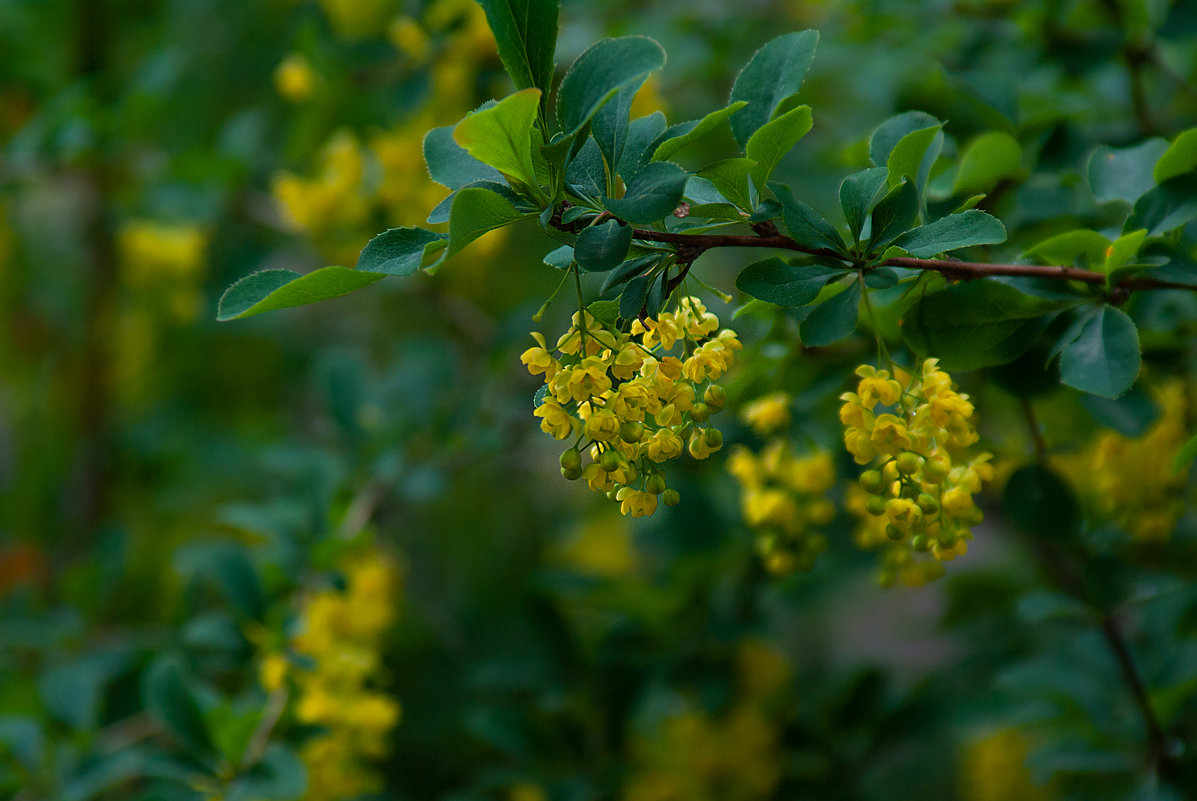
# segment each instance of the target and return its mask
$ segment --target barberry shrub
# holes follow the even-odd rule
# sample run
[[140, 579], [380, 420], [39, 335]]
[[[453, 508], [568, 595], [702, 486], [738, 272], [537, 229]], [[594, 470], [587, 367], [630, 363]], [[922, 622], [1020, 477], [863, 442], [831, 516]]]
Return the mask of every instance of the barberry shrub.
[[[646, 517], [684, 501], [665, 465], [676, 458], [706, 459], [723, 447], [724, 434], [710, 422], [728, 401], [727, 375], [734, 363], [748, 365], [763, 352], [717, 319], [700, 294], [733, 301], [704, 270], [707, 251], [763, 252], [737, 266], [734, 284], [745, 300], [734, 312], [796, 357], [819, 352], [848, 354], [855, 367], [830, 382], [840, 399], [841, 443], [800, 432], [800, 418], [828, 405], [798, 401], [810, 389], [769, 374], [738, 396], [748, 428], [727, 459], [764, 569], [777, 575], [814, 569], [829, 543], [822, 530], [842, 515], [856, 518], [856, 544], [881, 550], [876, 572], [882, 585], [922, 585], [967, 551], [985, 524], [983, 490], [1000, 487], [999, 526], [1022, 536], [1063, 603], [1078, 605], [1103, 633], [1135, 712], [1134, 733], [1152, 775], [1185, 786], [1181, 721], [1148, 694], [1114, 613], [1132, 592], [1111, 567], [1121, 559], [1165, 560], [1183, 515], [1188, 466], [1197, 445], [1188, 444], [1187, 358], [1154, 358], [1177, 343], [1153, 339], [1163, 320], [1183, 329], [1197, 282], [1193, 221], [1197, 219], [1197, 129], [1093, 149], [1074, 165], [1091, 194], [1093, 214], [1056, 217], [999, 202], [1035, 155], [1008, 131], [995, 128], [959, 142], [950, 123], [918, 109], [877, 121], [830, 203], [785, 180], [784, 161], [818, 122], [802, 90], [820, 38], [815, 30], [784, 33], [761, 46], [731, 83], [727, 104], [691, 121], [670, 123], [661, 112], [634, 117], [632, 103], [650, 76], [665, 67], [665, 49], [644, 35], [603, 39], [582, 52], [555, 83], [558, 6], [553, 0], [481, 1], [515, 92], [484, 104], [453, 125], [430, 129], [422, 141], [428, 174], [450, 191], [421, 226], [390, 227], [365, 244], [354, 267], [329, 266], [304, 275], [286, 270], [257, 271], [231, 286], [220, 301], [219, 319], [230, 320], [343, 295], [386, 278], [430, 274], [490, 231], [522, 223], [543, 233], [544, 264], [560, 273], [560, 285], [534, 317], [537, 322], [563, 289], [577, 300], [568, 329], [534, 338], [520, 360], [542, 381], [528, 421], [564, 444], [560, 473], [608, 496], [625, 516]], [[1087, 462], [1078, 461], [1067, 427], [1036, 416], [1036, 399], [1059, 384], [1113, 434], [1101, 436]], [[990, 385], [1005, 391], [1000, 429], [978, 430]], [[279, 80], [296, 97], [308, 91], [301, 68], [291, 64]], [[735, 147], [699, 166], [685, 157], [724, 142]], [[997, 742], [1010, 753], [1023, 753], [1018, 733]], [[1178, 534], [1181, 553], [1192, 553], [1191, 536]]]

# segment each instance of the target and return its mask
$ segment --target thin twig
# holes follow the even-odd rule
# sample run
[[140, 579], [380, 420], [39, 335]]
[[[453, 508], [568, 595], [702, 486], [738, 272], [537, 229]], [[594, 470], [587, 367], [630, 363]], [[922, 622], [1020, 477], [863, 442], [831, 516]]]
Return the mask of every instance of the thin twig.
[[1143, 681], [1131, 654], [1125, 636], [1112, 613], [1108, 612], [1102, 615], [1101, 624], [1102, 632], [1117, 661], [1124, 681], [1131, 691], [1146, 726], [1151, 746], [1151, 758], [1153, 766], [1166, 759], [1170, 758], [1167, 747], [1167, 738], [1153, 709]]

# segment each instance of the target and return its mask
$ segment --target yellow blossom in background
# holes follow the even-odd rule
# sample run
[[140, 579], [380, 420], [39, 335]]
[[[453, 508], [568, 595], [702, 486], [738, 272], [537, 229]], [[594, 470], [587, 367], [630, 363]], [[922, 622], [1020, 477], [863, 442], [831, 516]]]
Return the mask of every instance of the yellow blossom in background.
[[266, 654], [258, 671], [264, 689], [280, 690], [289, 675], [295, 684], [294, 710], [299, 722], [317, 728], [299, 751], [308, 773], [307, 801], [339, 801], [379, 789], [379, 779], [367, 764], [385, 755], [389, 731], [399, 722], [400, 707], [393, 698], [376, 687], [381, 677], [379, 653], [384, 636], [396, 617], [401, 578], [397, 566], [383, 552], [374, 549], [353, 558], [345, 565], [345, 589], [322, 589], [309, 597], [303, 607], [299, 632], [290, 643], [298, 658], [294, 667], [280, 654]]
[[299, 53], [290, 53], [277, 66], [274, 73], [274, 81], [276, 89], [282, 97], [292, 102], [301, 102], [311, 97], [318, 82], [318, 76], [306, 57]]
[[660, 111], [667, 114], [669, 109], [663, 97], [660, 93], [660, 79], [658, 73], [652, 73], [634, 97], [630, 109], [630, 119], [636, 119]]
[[369, 215], [369, 205], [363, 193], [364, 165], [361, 145], [355, 134], [347, 130], [341, 130], [332, 137], [322, 150], [318, 170], [312, 178], [304, 178], [288, 172], [281, 173], [273, 179], [272, 189], [283, 210], [286, 222], [295, 230], [316, 233], [340, 226], [351, 227], [363, 223]]
[[631, 529], [624, 517], [611, 513], [606, 513], [592, 517], [576, 527], [561, 544], [553, 549], [551, 556], [554, 561], [583, 573], [612, 578], [630, 575], [637, 571], [640, 562], [639, 555], [634, 543]]
[[122, 280], [128, 287], [141, 288], [191, 281], [201, 276], [205, 265], [205, 253], [208, 237], [202, 227], [195, 223], [161, 223], [149, 220], [135, 219], [122, 224], [116, 235]]
[[334, 30], [339, 36], [351, 39], [366, 38], [376, 35], [382, 31], [398, 5], [396, 0], [318, 0]]
[[741, 412], [741, 416], [759, 436], [767, 436], [790, 425], [790, 408], [791, 398], [786, 392], [775, 392], [760, 398], [746, 405]]
[[1119, 524], [1136, 540], [1142, 542], [1165, 542], [1170, 538], [1185, 507], [1183, 491], [1188, 482], [1188, 471], [1174, 472], [1173, 459], [1189, 436], [1186, 426], [1188, 405], [1185, 387], [1181, 380], [1172, 380], [1155, 387], [1155, 396], [1160, 409], [1160, 417], [1142, 437], [1129, 438], [1112, 431], [1103, 432], [1093, 445], [1078, 458], [1063, 460], [1081, 491], [1098, 511]]
[[963, 749], [958, 776], [958, 788], [962, 801], [1050, 801], [1054, 796], [1047, 787], [1035, 785], [1025, 763], [1030, 751], [1030, 744], [1026, 736], [1016, 729], [999, 729], [970, 741]]
[[397, 50], [415, 62], [423, 62], [427, 57], [431, 48], [429, 37], [426, 31], [411, 17], [402, 15], [392, 20], [387, 29], [387, 38]]

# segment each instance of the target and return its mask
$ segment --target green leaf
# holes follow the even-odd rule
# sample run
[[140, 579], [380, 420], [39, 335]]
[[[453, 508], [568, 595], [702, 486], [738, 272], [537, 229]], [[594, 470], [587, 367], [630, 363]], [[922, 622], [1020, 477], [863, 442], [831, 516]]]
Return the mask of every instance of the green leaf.
[[514, 206], [524, 211], [529, 211], [533, 208], [510, 188], [505, 182], [485, 181], [476, 181], [463, 186], [446, 196], [429, 214], [426, 220], [429, 224], [436, 224], [447, 223], [450, 218], [452, 206], [458, 192], [467, 189], [477, 188], [484, 189], [505, 198]]
[[86, 654], [75, 660], [46, 667], [37, 679], [38, 691], [48, 712], [57, 719], [78, 731], [90, 731], [97, 725], [106, 687], [115, 676], [127, 668], [131, 660], [128, 652], [108, 651]]
[[1168, 147], [1167, 141], [1161, 138], [1152, 138], [1132, 147], [1119, 149], [1102, 146], [1097, 148], [1089, 159], [1087, 173], [1095, 199], [1100, 203], [1122, 200], [1132, 204], [1142, 195], [1154, 186], [1156, 182], [1152, 176], [1153, 167]]
[[763, 125], [752, 134], [746, 145], [746, 157], [756, 163], [749, 172], [758, 190], [765, 186], [772, 173], [781, 160], [811, 129], [813, 123], [810, 106], [803, 105], [776, 117]]
[[272, 743], [267, 748], [261, 760], [233, 781], [224, 795], [224, 801], [290, 801], [301, 798], [307, 790], [307, 775], [304, 763], [286, 747], [278, 743]]
[[749, 174], [754, 164], [749, 158], [737, 157], [716, 162], [699, 171], [698, 175], [711, 183], [721, 195], [741, 209], [750, 211], [753, 207], [749, 191]]
[[1149, 392], [1140, 385], [1136, 385], [1122, 397], [1114, 399], [1088, 394], [1082, 396], [1081, 403], [1094, 419], [1101, 424], [1115, 430], [1124, 436], [1132, 438], [1142, 437], [1156, 423], [1160, 416], [1160, 410]]
[[608, 273], [599, 290], [600, 295], [605, 294], [608, 290], [641, 274], [647, 272], [661, 260], [661, 254], [651, 254], [626, 261]]
[[1188, 468], [1197, 456], [1197, 436], [1194, 436], [1185, 443], [1177, 453], [1173, 461], [1173, 466], [1174, 472], [1179, 473]]
[[156, 720], [181, 744], [199, 754], [208, 755], [214, 751], [213, 743], [194, 693], [185, 678], [177, 658], [168, 655], [157, 658], [147, 670], [143, 678], [142, 688], [145, 706], [150, 715]]
[[790, 235], [798, 244], [811, 248], [829, 249], [846, 257], [848, 252], [841, 236], [831, 224], [809, 206], [793, 197], [792, 191], [789, 186], [773, 182], [769, 186], [783, 206], [783, 218]]
[[887, 166], [890, 154], [901, 139], [908, 134], [934, 126], [941, 125], [940, 121], [930, 115], [920, 111], [910, 111], [895, 116], [885, 121], [874, 131], [869, 142], [869, 154], [875, 166]]
[[619, 305], [618, 301], [612, 300], [595, 300], [587, 306], [587, 311], [601, 324], [613, 326], [617, 323], [619, 316]]
[[1197, 168], [1197, 128], [1190, 128], [1177, 136], [1156, 163], [1153, 172], [1154, 181], [1160, 184]]
[[798, 93], [813, 59], [819, 38], [818, 31], [808, 30], [781, 35], [772, 40], [757, 51], [737, 77], [730, 96], [730, 102], [744, 101], [748, 104], [730, 120], [735, 139], [744, 146], [753, 133], [768, 122], [782, 103]]
[[607, 164], [615, 171], [620, 163], [628, 136], [629, 119], [631, 106], [636, 94], [648, 76], [644, 76], [633, 81], [618, 91], [613, 99], [608, 102], [595, 114], [591, 124], [591, 135], [597, 143]]
[[1001, 221], [983, 211], [970, 210], [957, 214], [953, 214], [909, 231], [898, 238], [894, 243], [916, 258], [927, 258], [937, 254], [961, 248], [985, 244], [996, 244], [1006, 241], [1006, 230]]
[[594, 138], [588, 137], [578, 152], [567, 165], [565, 174], [568, 190], [581, 198], [597, 201], [603, 197], [607, 188], [606, 170], [601, 150]]
[[953, 194], [968, 194], [989, 193], [1003, 180], [1017, 176], [1021, 170], [1022, 151], [1019, 142], [1010, 134], [1004, 131], [991, 131], [979, 135], [971, 140], [961, 156], [953, 188]]
[[1060, 541], [1069, 539], [1079, 534], [1081, 525], [1080, 507], [1070, 486], [1049, 467], [1037, 465], [1020, 467], [1009, 478], [1003, 492], [1003, 505], [1007, 518], [1026, 534], [1040, 541]]
[[737, 276], [736, 287], [752, 297], [783, 307], [795, 308], [807, 305], [817, 297], [829, 280], [844, 275], [848, 272], [816, 264], [808, 265], [793, 265], [776, 256], [749, 265]]
[[574, 261], [574, 248], [569, 245], [562, 245], [544, 256], [543, 261], [545, 264], [559, 270], [568, 270]]
[[356, 266], [357, 271], [375, 272], [395, 276], [405, 276], [413, 274], [420, 268], [425, 256], [444, 248], [447, 244], [445, 235], [416, 227], [391, 228], [373, 237], [362, 250]]
[[430, 176], [435, 181], [453, 190], [478, 181], [503, 182], [503, 177], [496, 169], [474, 158], [453, 139], [454, 126], [447, 126], [430, 130], [423, 140], [423, 152]]
[[579, 133], [601, 107], [623, 87], [663, 67], [665, 63], [665, 52], [659, 44], [648, 37], [630, 36], [613, 39], [603, 39], [585, 50], [573, 63], [558, 88], [557, 101], [558, 116], [567, 140]]
[[1148, 233], [1144, 228], [1135, 231], [1125, 234], [1112, 242], [1105, 252], [1102, 267], [1104, 272], [1108, 275], [1129, 263], [1133, 257], [1137, 255]]
[[622, 263], [626, 257], [632, 241], [632, 226], [622, 224], [616, 220], [610, 219], [602, 223], [588, 227], [579, 234], [575, 246], [575, 258], [580, 268], [586, 272], [603, 272], [614, 268]]
[[516, 92], [490, 107], [467, 115], [453, 130], [453, 138], [470, 156], [531, 188], [539, 188], [532, 156], [532, 129], [537, 117], [541, 90], [532, 88]]
[[665, 138], [656, 148], [651, 157], [653, 161], [667, 160], [680, 151], [704, 138], [718, 129], [718, 127], [747, 105], [746, 101], [740, 100], [732, 103], [724, 108], [710, 113], [700, 120], [685, 122], [672, 127], [665, 132]]
[[919, 196], [914, 184], [907, 180], [892, 189], [877, 205], [871, 215], [871, 235], [867, 250], [870, 255], [884, 248], [912, 227], [918, 215], [919, 209]]
[[799, 335], [804, 345], [811, 347], [823, 347], [834, 343], [852, 334], [857, 325], [862, 292], [859, 281], [853, 280], [844, 290], [815, 307], [808, 317], [800, 324]]
[[636, 319], [645, 303], [649, 285], [654, 276], [647, 274], [642, 274], [631, 279], [627, 284], [620, 297], [620, 317], [629, 320]]
[[920, 192], [925, 186], [931, 170], [942, 148], [943, 136], [941, 123], [930, 127], [913, 131], [903, 136], [892, 149], [887, 159], [888, 185], [892, 187], [896, 186], [904, 179], [910, 181]]
[[258, 575], [243, 547], [229, 544], [214, 546], [207, 554], [208, 560], [207, 573], [240, 617], [250, 620], [261, 620], [266, 612], [266, 597]]
[[951, 286], [922, 298], [907, 311], [903, 319], [902, 333], [909, 346], [919, 354], [938, 356], [945, 369], [963, 371], [1010, 362], [1027, 350], [1047, 327], [1051, 314], [1066, 305], [1064, 301], [1051, 301], [1025, 294], [1014, 287], [998, 281], [982, 279]]
[[1078, 229], [1057, 235], [1035, 245], [1024, 253], [1025, 257], [1032, 258], [1046, 263], [1065, 266], [1071, 266], [1080, 259], [1084, 265], [1098, 268], [1104, 263], [1106, 252], [1110, 245], [1109, 239], [1094, 230]]
[[453, 255], [487, 232], [510, 224], [531, 215], [520, 212], [505, 198], [484, 188], [463, 188], [456, 193], [450, 213], [448, 257]]
[[477, 0], [484, 10], [495, 39], [501, 61], [517, 89], [538, 88], [547, 94], [553, 78], [558, 22], [559, 0]]
[[859, 241], [864, 224], [875, 204], [880, 198], [886, 183], [889, 170], [885, 167], [876, 167], [866, 169], [848, 176], [842, 182], [839, 189], [840, 204], [852, 234], [853, 240]]
[[682, 168], [671, 162], [652, 162], [639, 171], [629, 182], [622, 198], [607, 198], [603, 201], [607, 209], [620, 218], [633, 223], [650, 223], [658, 221], [671, 214], [681, 202], [689, 176]]
[[274, 310], [303, 305], [341, 296], [386, 277], [385, 273], [363, 272], [339, 266], [328, 266], [304, 275], [288, 270], [276, 269], [259, 271], [244, 277], [229, 287], [221, 297], [218, 307], [217, 320], [224, 321], [243, 318]]
[[1139, 372], [1141, 360], [1137, 330], [1132, 320], [1120, 309], [1104, 305], [1086, 318], [1075, 339], [1063, 348], [1060, 361], [1061, 381], [1065, 384], [1086, 392], [1111, 398], [1118, 397], [1131, 388]]
[[1136, 201], [1124, 226], [1124, 231], [1131, 231], [1146, 227], [1149, 236], [1155, 236], [1183, 226], [1197, 217], [1197, 174], [1186, 173], [1169, 179], [1148, 191]]
[[629, 124], [627, 137], [621, 159], [618, 166], [618, 174], [629, 178], [634, 176], [649, 162], [660, 138], [666, 131], [666, 120], [664, 114], [659, 111], [634, 120]]

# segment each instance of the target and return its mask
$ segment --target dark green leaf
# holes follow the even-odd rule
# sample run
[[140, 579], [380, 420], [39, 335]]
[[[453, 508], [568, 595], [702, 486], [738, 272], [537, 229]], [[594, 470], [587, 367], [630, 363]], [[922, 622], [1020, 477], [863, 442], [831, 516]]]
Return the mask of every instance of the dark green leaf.
[[918, 193], [913, 183], [905, 181], [892, 189], [877, 205], [871, 215], [871, 237], [867, 248], [870, 255], [880, 251], [912, 227], [918, 215], [919, 207]]
[[605, 325], [615, 325], [619, 317], [619, 305], [618, 301], [612, 300], [595, 300], [587, 306], [587, 310], [594, 318], [598, 322]]
[[1101, 424], [1117, 431], [1127, 437], [1136, 438], [1144, 435], [1159, 418], [1160, 411], [1149, 392], [1140, 385], [1136, 385], [1127, 393], [1118, 399], [1112, 399], [1090, 394], [1083, 395], [1081, 399], [1082, 403], [1092, 416]]
[[647, 314], [651, 317], [657, 317], [661, 310], [667, 298], [665, 290], [668, 279], [669, 268], [661, 271], [659, 278], [655, 278], [649, 283], [644, 303]]
[[628, 260], [609, 272], [599, 290], [600, 295], [605, 294], [608, 290], [649, 270], [661, 259], [660, 255], [654, 254]]
[[859, 305], [862, 293], [859, 281], [854, 280], [844, 290], [815, 307], [808, 317], [800, 324], [799, 333], [803, 344], [810, 347], [823, 347], [834, 343], [852, 334], [857, 325], [859, 314]]
[[607, 181], [603, 157], [601, 150], [593, 138], [588, 137], [583, 145], [566, 167], [566, 182], [570, 191], [579, 197], [597, 202], [606, 194]]
[[1168, 232], [1186, 224], [1197, 217], [1197, 174], [1187, 173], [1168, 180], [1149, 190], [1136, 201], [1123, 230], [1127, 232], [1143, 228], [1152, 236]]
[[1079, 534], [1081, 519], [1079, 506], [1069, 485], [1053, 471], [1045, 466], [1033, 465], [1020, 468], [1009, 477], [1003, 493], [1003, 505], [1008, 519], [1027, 535], [1042, 541], [1062, 541]]
[[128, 653], [116, 651], [90, 653], [73, 661], [47, 667], [37, 680], [38, 689], [46, 708], [54, 717], [78, 731], [88, 731], [94, 728], [98, 722], [105, 688], [112, 679], [129, 665], [131, 660]]
[[753, 133], [746, 144], [746, 157], [756, 163], [750, 170], [750, 174], [758, 190], [764, 187], [780, 161], [810, 130], [813, 124], [810, 106], [803, 105], [778, 116], [764, 124]]
[[1142, 195], [1156, 184], [1151, 173], [1155, 164], [1168, 147], [1168, 143], [1160, 138], [1152, 138], [1132, 147], [1119, 149], [1102, 146], [1097, 148], [1089, 159], [1087, 174], [1095, 199], [1100, 203], [1122, 200], [1132, 204]]
[[885, 289], [894, 286], [899, 282], [900, 278], [896, 268], [879, 267], [870, 269], [864, 275], [865, 284], [867, 288], [878, 289]]
[[454, 198], [449, 221], [449, 245], [447, 255], [453, 255], [481, 236], [490, 231], [510, 224], [530, 215], [519, 211], [505, 197], [480, 187], [471, 187], [458, 190]]
[[434, 181], [454, 190], [478, 181], [503, 182], [502, 175], [494, 168], [474, 158], [453, 139], [453, 126], [430, 129], [423, 142], [424, 156], [430, 175]]
[[276, 269], [259, 271], [242, 278], [227, 289], [219, 301], [217, 319], [223, 321], [244, 318], [268, 311], [313, 303], [343, 295], [386, 277], [384, 273], [364, 272], [338, 266], [328, 266], [304, 275], [287, 270]]
[[748, 265], [738, 276], [735, 286], [743, 292], [756, 298], [782, 307], [793, 308], [807, 305], [817, 297], [829, 280], [846, 274], [846, 270], [839, 270], [816, 264], [810, 265], [791, 265], [777, 256]]
[[746, 101], [740, 100], [732, 103], [726, 107], [710, 113], [700, 120], [694, 120], [673, 126], [666, 131], [664, 137], [652, 155], [652, 161], [667, 160], [686, 147], [699, 141], [715, 131], [734, 114], [747, 105]]
[[985, 244], [996, 244], [1006, 241], [1006, 229], [999, 220], [983, 211], [969, 210], [958, 214], [953, 214], [909, 231], [898, 238], [894, 243], [916, 258], [926, 258], [955, 249]]
[[553, 78], [558, 24], [559, 0], [477, 0], [486, 13], [488, 23], [494, 35], [500, 58], [517, 89], [537, 88], [547, 94]]
[[601, 272], [610, 270], [622, 263], [626, 257], [632, 241], [632, 228], [612, 218], [599, 224], [588, 227], [579, 234], [575, 246], [575, 257], [580, 269], [586, 272]]
[[744, 101], [748, 104], [730, 120], [733, 132], [739, 144], [745, 145], [753, 133], [770, 120], [781, 103], [797, 93], [813, 60], [819, 37], [818, 31], [809, 30], [785, 34], [774, 39], [757, 51], [737, 77], [730, 96], [730, 102]]
[[809, 206], [794, 198], [789, 186], [772, 182], [769, 186], [783, 206], [783, 217], [790, 236], [799, 244], [809, 248], [828, 249], [846, 256], [847, 249], [841, 236], [831, 224]]
[[591, 122], [591, 134], [598, 145], [607, 164], [612, 166], [612, 171], [620, 164], [628, 136], [630, 109], [636, 94], [648, 76], [642, 76], [620, 89], [613, 98], [596, 113]]
[[251, 620], [261, 620], [265, 613], [266, 599], [259, 577], [244, 548], [236, 545], [222, 545], [213, 548], [209, 554], [210, 563], [206, 571], [240, 617]]
[[620, 297], [620, 317], [629, 320], [636, 319], [644, 306], [649, 283], [653, 276], [642, 274], [631, 279], [627, 284]]
[[567, 270], [574, 263], [574, 248], [569, 245], [564, 245], [546, 254], [542, 261], [547, 265], [559, 270]]
[[854, 240], [859, 240], [866, 219], [881, 196], [886, 183], [888, 172], [887, 167], [874, 167], [849, 175], [841, 184], [839, 191], [840, 203]]
[[308, 789], [305, 764], [286, 747], [278, 743], [272, 743], [267, 749], [261, 760], [233, 782], [224, 797], [224, 801], [290, 801], [302, 797]]
[[909, 346], [918, 353], [938, 357], [945, 368], [951, 370], [967, 370], [1009, 362], [1021, 355], [1047, 327], [1051, 314], [1066, 305], [1061, 301], [1050, 301], [1024, 294], [1014, 287], [993, 280], [977, 280], [951, 286], [922, 298], [909, 309], [904, 318], [902, 332]]
[[632, 223], [650, 223], [658, 221], [671, 214], [681, 202], [689, 176], [681, 167], [670, 162], [652, 162], [637, 173], [628, 184], [622, 199], [606, 198], [604, 202], [607, 209], [620, 218]]
[[1087, 317], [1076, 338], [1063, 348], [1061, 355], [1061, 379], [1063, 383], [1086, 392], [1111, 398], [1117, 397], [1129, 390], [1137, 378], [1141, 360], [1137, 329], [1131, 319], [1119, 309], [1103, 305], [1099, 310]]
[[630, 36], [599, 41], [587, 49], [575, 60], [558, 88], [557, 101], [558, 117], [567, 139], [579, 133], [599, 109], [622, 88], [663, 67], [665, 62], [665, 52], [658, 43], [648, 37]]
[[1004, 131], [989, 131], [972, 139], [961, 155], [952, 194], [968, 194], [989, 193], [1003, 180], [1017, 176], [1021, 170], [1022, 151], [1019, 142], [1010, 134]]
[[178, 742], [198, 754], [207, 755], [213, 753], [213, 742], [194, 694], [176, 658], [166, 655], [156, 659], [145, 673], [142, 687], [146, 709]]
[[406, 276], [415, 273], [420, 267], [425, 256], [446, 246], [446, 235], [416, 227], [390, 228], [373, 237], [362, 250], [356, 266], [357, 271], [381, 273], [394, 276]]
[[1059, 234], [1037, 244], [1026, 251], [1024, 255], [1045, 263], [1068, 266], [1078, 262], [1099, 270], [1104, 262], [1106, 251], [1110, 244], [1110, 240], [1096, 231], [1084, 229], [1078, 229]]
[[626, 178], [634, 177], [650, 161], [655, 144], [666, 129], [666, 120], [664, 114], [659, 111], [632, 121], [629, 125], [627, 137], [622, 157], [619, 163], [618, 173]]

